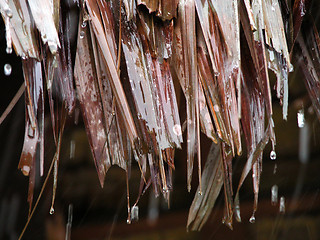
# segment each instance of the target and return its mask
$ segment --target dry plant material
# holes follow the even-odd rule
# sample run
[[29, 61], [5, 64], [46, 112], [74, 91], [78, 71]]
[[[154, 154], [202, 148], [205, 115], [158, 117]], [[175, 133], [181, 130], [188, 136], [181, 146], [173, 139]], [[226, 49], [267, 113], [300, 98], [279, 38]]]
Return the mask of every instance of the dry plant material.
[[[141, 171], [140, 192], [131, 212], [136, 212], [139, 199], [151, 185], [157, 197], [161, 192], [168, 201], [173, 188], [174, 152], [186, 140], [187, 188], [190, 192], [195, 155], [197, 160], [199, 187], [190, 209], [187, 227], [192, 230], [200, 230], [206, 221], [223, 186], [225, 201], [225, 214], [223, 222], [232, 229], [233, 216], [241, 222], [239, 196], [241, 187], [247, 176], [252, 172], [254, 197], [253, 218], [257, 209], [259, 186], [262, 169], [262, 152], [270, 139], [274, 151], [276, 142], [272, 117], [272, 89], [269, 78], [269, 69], [277, 76], [275, 91], [282, 105], [283, 119], [288, 117], [288, 75], [293, 69], [290, 56], [294, 56], [304, 75], [304, 80], [317, 114], [320, 119], [319, 53], [320, 41], [318, 32], [311, 17], [306, 18], [310, 4], [310, 0], [295, 0], [292, 5], [284, 2], [282, 8], [277, 0], [241, 0], [237, 1], [215, 0], [125, 0], [121, 1], [85, 0], [78, 6], [80, 11], [75, 59], [71, 53], [71, 24], [60, 7], [60, 0], [48, 1], [9, 0], [0, 2], [0, 9], [6, 28], [7, 53], [11, 53], [13, 47], [23, 61], [26, 119], [24, 143], [19, 165], [24, 175], [29, 176], [29, 186], [28, 199], [31, 217], [38, 202], [32, 207], [37, 160], [40, 167], [40, 175], [44, 175], [44, 107], [47, 95], [54, 138], [57, 149], [54, 161], [54, 196], [56, 190], [61, 140], [66, 118], [72, 114], [77, 100], [79, 101], [83, 119], [101, 186], [103, 187], [106, 173], [111, 166], [116, 164], [126, 171], [126, 179], [128, 184], [132, 159], [136, 161]], [[232, 159], [243, 152], [243, 145], [247, 150], [247, 159], [235, 196], [232, 187]], [[202, 171], [201, 156], [200, 130], [213, 142]], [[186, 104], [185, 124], [180, 123], [179, 106]], [[137, 216], [131, 217], [129, 191], [127, 184], [128, 223]], [[185, 97], [179, 98], [179, 84]], [[40, 151], [39, 160], [35, 155], [38, 147]], [[183, 140], [184, 124], [186, 128], [186, 134]], [[244, 137], [244, 143], [240, 142], [242, 133]]]

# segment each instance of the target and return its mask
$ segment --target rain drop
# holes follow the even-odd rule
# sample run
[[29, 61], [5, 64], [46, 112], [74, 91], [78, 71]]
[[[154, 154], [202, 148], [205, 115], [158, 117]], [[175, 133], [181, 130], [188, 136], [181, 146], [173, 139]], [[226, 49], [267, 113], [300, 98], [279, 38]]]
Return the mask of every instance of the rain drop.
[[75, 153], [75, 142], [76, 141], [72, 140], [70, 142], [70, 159], [74, 159]]
[[85, 32], [83, 31], [81, 31], [79, 37], [80, 35], [80, 39], [83, 39], [85, 35]]
[[163, 193], [168, 193], [169, 192], [168, 188], [165, 187], [162, 189]]
[[10, 18], [12, 18], [13, 15], [11, 9], [7, 8], [4, 10], [6, 15]]
[[279, 212], [281, 213], [285, 213], [285, 197], [283, 196], [281, 196], [280, 201]]
[[54, 55], [56, 54], [58, 49], [57, 48], [57, 44], [55, 42], [48, 40], [47, 43], [51, 53]]
[[26, 165], [24, 165], [21, 170], [24, 176], [28, 176], [30, 171], [30, 167]]
[[276, 160], [276, 153], [273, 149], [270, 153], [270, 159], [272, 160]]
[[300, 109], [297, 114], [298, 127], [301, 128], [303, 128], [305, 123], [304, 110], [302, 109]]
[[4, 65], [4, 73], [6, 76], [10, 76], [12, 71], [12, 69], [11, 65], [7, 63], [7, 64]]
[[251, 223], [255, 223], [255, 219], [256, 221], [254, 214], [250, 217], [249, 222]]
[[278, 199], [278, 187], [277, 185], [273, 185], [271, 189], [271, 203], [274, 207], [277, 203]]
[[137, 206], [133, 206], [131, 209], [131, 220], [134, 221], [138, 221], [139, 219], [139, 207]]
[[294, 70], [294, 68], [292, 64], [290, 64], [289, 67], [289, 72], [293, 72]]
[[6, 53], [9, 54], [13, 53], [12, 52], [12, 47], [7, 47], [6, 49]]
[[52, 215], [53, 215], [55, 210], [53, 209], [55, 208], [51, 207], [49, 212], [51, 216]]
[[175, 135], [179, 136], [182, 135], [181, 125], [179, 124], [175, 124], [173, 127], [173, 131]]
[[235, 203], [234, 211], [235, 209], [234, 213], [235, 211], [235, 217], [238, 222], [241, 222], [240, 207], [239, 203]]
[[277, 170], [277, 164], [274, 165], [273, 174], [276, 174]]
[[56, 68], [58, 67], [58, 62], [56, 56], [57, 55], [54, 55], [52, 63], [53, 67]]
[[81, 25], [82, 28], [85, 28], [87, 26], [87, 22], [85, 21], [83, 21]]
[[79, 108], [76, 108], [74, 112], [74, 124], [77, 125], [78, 125], [80, 111]]

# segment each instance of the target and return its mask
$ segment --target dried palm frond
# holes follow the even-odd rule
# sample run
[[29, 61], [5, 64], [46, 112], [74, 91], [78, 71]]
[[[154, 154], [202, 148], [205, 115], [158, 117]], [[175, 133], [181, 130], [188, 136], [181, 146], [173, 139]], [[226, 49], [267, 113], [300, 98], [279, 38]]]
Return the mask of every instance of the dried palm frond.
[[[282, 105], [283, 120], [288, 118], [288, 77], [293, 68], [291, 62], [293, 56], [301, 68], [308, 91], [319, 118], [320, 114], [319, 56], [320, 38], [311, 16], [306, 17], [311, 1], [245, 0], [125, 0], [121, 1], [85, 0], [79, 4], [78, 29], [75, 58], [71, 50], [72, 37], [70, 33], [72, 25], [62, 8], [59, 0], [51, 1], [0, 0], [0, 8], [6, 27], [7, 52], [11, 53], [13, 46], [17, 55], [23, 59], [26, 118], [24, 144], [19, 165], [24, 175], [29, 176], [29, 188], [28, 199], [31, 214], [36, 166], [36, 161], [40, 162], [40, 175], [44, 175], [44, 104], [48, 96], [53, 133], [57, 149], [54, 161], [54, 192], [57, 185], [57, 175], [62, 135], [66, 118], [72, 115], [77, 100], [79, 102], [91, 150], [101, 186], [110, 167], [116, 164], [126, 171], [128, 181], [132, 156], [141, 169], [141, 183], [139, 197], [151, 184], [157, 197], [161, 192], [167, 200], [172, 190], [172, 176], [174, 168], [174, 149], [182, 147], [184, 126], [186, 126], [187, 188], [190, 192], [195, 154], [197, 158], [199, 187], [189, 212], [188, 228], [199, 231], [208, 218], [218, 195], [224, 184], [225, 210], [224, 222], [232, 229], [233, 214], [240, 221], [239, 191], [248, 174], [252, 171], [254, 198], [253, 215], [257, 210], [259, 187], [262, 169], [262, 152], [270, 139], [274, 152], [276, 143], [272, 115], [272, 88], [269, 75], [271, 69], [276, 75], [276, 95]], [[243, 153], [243, 146], [246, 146], [247, 159], [234, 197], [232, 186], [232, 158]], [[200, 130], [212, 141], [212, 150], [207, 159], [202, 174]], [[179, 106], [186, 104], [186, 124], [180, 124]], [[179, 83], [185, 98], [179, 97]], [[36, 149], [40, 147], [40, 158], [36, 159]], [[130, 216], [130, 203], [128, 190], [128, 213]], [[245, 141], [241, 142], [242, 133]]]

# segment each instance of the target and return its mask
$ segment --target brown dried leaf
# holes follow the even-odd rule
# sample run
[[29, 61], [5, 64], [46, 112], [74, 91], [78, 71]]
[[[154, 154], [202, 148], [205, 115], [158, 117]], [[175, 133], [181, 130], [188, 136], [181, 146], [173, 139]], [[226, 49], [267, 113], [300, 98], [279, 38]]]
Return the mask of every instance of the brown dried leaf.
[[304, 81], [316, 113], [320, 120], [320, 82], [319, 78], [320, 74], [320, 37], [316, 27], [313, 21], [309, 17], [305, 22], [302, 27], [303, 31], [301, 31], [297, 38], [296, 42], [297, 42], [294, 54], [294, 56], [304, 76]]
[[114, 95], [124, 120], [126, 129], [129, 136], [130, 141], [133, 147], [135, 144], [135, 142], [138, 137], [134, 122], [131, 113], [119, 76], [117, 71], [116, 64], [112, 56], [114, 51], [109, 44], [107, 40], [106, 33], [104, 32], [103, 25], [99, 17], [100, 16], [99, 9], [95, 0], [89, 0], [85, 2], [88, 9], [89, 14], [91, 18], [92, 27], [103, 55], [107, 69], [111, 77], [110, 81]]
[[87, 133], [90, 145], [97, 170], [101, 186], [103, 186], [105, 174], [108, 169], [111, 165], [108, 153], [104, 146], [107, 140], [106, 133], [104, 126], [102, 106], [101, 105], [101, 98], [97, 82], [97, 78], [92, 49], [90, 36], [88, 32], [88, 28], [84, 29], [79, 29], [78, 43], [75, 64], [75, 81], [83, 118], [85, 123]]
[[191, 183], [193, 168], [194, 155], [197, 153], [198, 159], [198, 165], [199, 181], [201, 186], [200, 138], [199, 109], [198, 95], [199, 93], [199, 86], [197, 66], [195, 18], [196, 20], [195, 11], [195, 5], [194, 1], [180, 1], [178, 7], [178, 17], [174, 31], [174, 46], [173, 63], [181, 86], [184, 92], [186, 98], [187, 120], [186, 118], [187, 126], [187, 185], [189, 192], [191, 189]]
[[[215, 144], [213, 142], [209, 151], [202, 176], [202, 188], [203, 194], [201, 195], [197, 193], [195, 195], [191, 206], [190, 206], [188, 218], [187, 228], [193, 231], [200, 230], [210, 215], [213, 208], [215, 202], [221, 190], [223, 183], [222, 157], [220, 147], [221, 149], [221, 143]], [[199, 186], [197, 192], [200, 190]]]
[[8, 24], [9, 28], [6, 33], [11, 35], [13, 44], [15, 48], [17, 55], [22, 57], [24, 59], [28, 57], [33, 58], [39, 59], [39, 49], [38, 44], [34, 30], [34, 24], [32, 16], [29, 12], [27, 4], [25, 0], [19, 0], [15, 1], [11, 0], [8, 3], [10, 14], [12, 17], [7, 16], [6, 12], [2, 9], [1, 13], [4, 19], [6, 25]]

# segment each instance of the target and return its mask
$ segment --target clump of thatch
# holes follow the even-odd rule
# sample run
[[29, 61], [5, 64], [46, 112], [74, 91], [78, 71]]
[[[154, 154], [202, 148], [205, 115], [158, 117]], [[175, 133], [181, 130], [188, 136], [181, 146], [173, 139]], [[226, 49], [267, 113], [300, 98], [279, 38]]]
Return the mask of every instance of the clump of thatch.
[[[13, 46], [17, 55], [23, 59], [26, 116], [25, 139], [19, 166], [25, 176], [29, 176], [29, 188], [28, 201], [32, 210], [35, 170], [44, 175], [44, 114], [45, 94], [49, 102], [54, 138], [57, 149], [48, 174], [54, 169], [54, 196], [56, 187], [61, 141], [66, 119], [72, 115], [76, 102], [79, 101], [88, 138], [100, 182], [103, 187], [105, 175], [111, 165], [117, 164], [129, 174], [132, 156], [139, 165], [141, 172], [140, 196], [151, 184], [156, 195], [162, 194], [168, 200], [171, 190], [175, 148], [180, 148], [183, 141], [187, 142], [187, 187], [190, 192], [194, 161], [196, 157], [198, 169], [199, 187], [189, 212], [188, 227], [193, 230], [201, 229], [208, 216], [223, 185], [226, 208], [224, 222], [231, 228], [234, 213], [237, 220], [241, 221], [240, 213], [239, 190], [249, 172], [253, 171], [254, 206], [253, 215], [257, 208], [263, 149], [270, 139], [273, 147], [272, 158], [275, 158], [275, 139], [269, 70], [273, 71], [277, 78], [275, 88], [276, 95], [282, 105], [283, 119], [288, 117], [288, 75], [293, 69], [291, 62], [293, 56], [298, 56], [297, 61], [305, 76], [304, 80], [317, 113], [320, 118], [318, 73], [320, 37], [308, 12], [310, 1], [246, 0], [168, 0], [138, 1], [126, 0], [119, 1], [87, 0], [78, 2], [78, 31], [75, 58], [71, 50], [72, 37], [70, 31], [74, 26], [65, 15], [59, 1], [39, 0], [35, 1], [9, 0], [0, 2], [1, 13], [6, 24], [7, 53], [11, 52]], [[232, 188], [232, 159], [243, 152], [243, 145], [247, 150], [247, 159], [236, 193]], [[201, 153], [200, 130], [214, 143], [202, 171], [201, 167]], [[184, 96], [186, 108], [186, 118], [183, 125], [179, 113], [180, 97], [176, 82], [180, 83]], [[305, 17], [310, 22], [301, 35], [300, 30]], [[40, 148], [40, 158], [36, 159], [36, 148]], [[130, 222], [130, 204], [128, 199], [128, 219]], [[36, 169], [35, 161], [40, 161], [40, 169]], [[242, 134], [246, 142], [240, 142]]]

